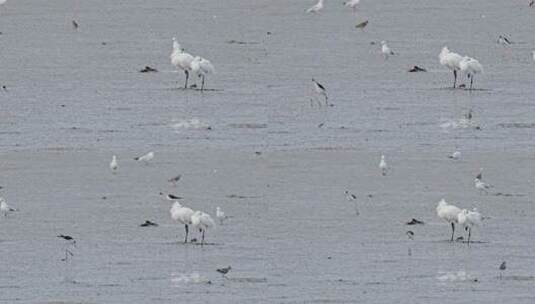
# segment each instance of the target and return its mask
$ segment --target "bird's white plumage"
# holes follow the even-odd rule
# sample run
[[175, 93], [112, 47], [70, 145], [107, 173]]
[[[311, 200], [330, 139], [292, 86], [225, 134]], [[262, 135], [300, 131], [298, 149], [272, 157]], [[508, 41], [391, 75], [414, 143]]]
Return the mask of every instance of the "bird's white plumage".
[[215, 223], [210, 215], [204, 212], [200, 211], [196, 211], [192, 214], [191, 218], [191, 222], [193, 227], [200, 229], [198, 230], [206, 231], [207, 229], [215, 227]]
[[476, 74], [480, 74], [483, 73], [483, 68], [479, 61], [473, 58], [466, 56], [462, 58], [463, 59], [459, 62], [459, 66], [462, 73], [467, 75], [468, 78], [470, 78], [470, 89], [472, 88], [473, 80]]
[[471, 211], [466, 209], [462, 209], [460, 213], [458, 215], [458, 223], [463, 226], [466, 227], [471, 228], [474, 226], [479, 226], [481, 223], [482, 219], [482, 215], [478, 212], [476, 208], [475, 208]]
[[140, 156], [135, 158], [135, 160], [139, 161], [148, 162], [153, 159], [155, 155], [153, 151], [152, 151]]
[[381, 159], [379, 165], [380, 170], [381, 169], [383, 177], [384, 176], [386, 175], [388, 170], [388, 166], [385, 159], [385, 155], [381, 155]]
[[455, 160], [459, 160], [461, 156], [461, 152], [457, 150], [455, 151], [448, 157]]
[[480, 191], [480, 193], [485, 192], [483, 193], [488, 193], [488, 188], [489, 190], [492, 186], [491, 185], [484, 182], [478, 178], [475, 178], [474, 181], [474, 185], [476, 189]]
[[316, 13], [322, 10], [324, 6], [324, 0], [318, 0], [318, 2], [314, 5], [305, 11], [308, 13]]
[[463, 57], [455, 52], [451, 52], [448, 48], [447, 46], [444, 46], [441, 51], [439, 55], [439, 61], [441, 65], [446, 67], [453, 72], [454, 76], [454, 88], [456, 85], [457, 71], [460, 71], [460, 62], [462, 61]]
[[187, 207], [182, 206], [179, 202], [174, 202], [170, 210], [171, 218], [176, 221], [177, 221], [185, 225], [188, 225], [192, 224], [192, 216], [195, 212], [193, 210]]
[[394, 53], [388, 46], [386, 41], [381, 41], [381, 51], [386, 60], [390, 55], [394, 55]]
[[0, 0], [0, 5], [1, 5], [5, 4], [7, 0]]
[[214, 74], [215, 72], [215, 68], [212, 63], [208, 60], [199, 56], [196, 56], [191, 63], [191, 71], [196, 75], [199, 77], [202, 77], [202, 83], [201, 90], [205, 89], [204, 88], [204, 84], [206, 76], [210, 74]]
[[344, 5], [353, 9], [354, 10], [355, 10], [357, 6], [360, 2], [360, 0], [349, 0], [344, 2]]
[[220, 207], [217, 207], [216, 210], [216, 217], [220, 222], [221, 224], [226, 218], [224, 211], [222, 211]]
[[436, 208], [437, 213], [438, 217], [450, 223], [458, 223], [458, 215], [461, 211], [461, 209], [453, 205], [449, 204], [444, 200], [446, 199], [441, 199], [438, 204]]
[[191, 70], [191, 62], [193, 61], [194, 57], [190, 54], [184, 51], [176, 39], [176, 37], [173, 37], [173, 48], [172, 52], [170, 56], [171, 62], [174, 66], [184, 71], [188, 71]]
[[118, 164], [117, 159], [115, 154], [114, 156], [113, 154], [112, 159], [109, 165], [110, 169], [115, 172], [118, 168]]
[[15, 211], [17, 210], [9, 206], [4, 198], [0, 197], [0, 213], [1, 213], [5, 216], [6, 216], [11, 212]]

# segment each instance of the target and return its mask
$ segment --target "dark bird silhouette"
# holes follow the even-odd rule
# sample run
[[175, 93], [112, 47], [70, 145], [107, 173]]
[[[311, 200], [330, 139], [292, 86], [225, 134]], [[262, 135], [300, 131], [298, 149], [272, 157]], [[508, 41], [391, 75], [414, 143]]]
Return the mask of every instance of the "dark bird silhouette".
[[149, 220], [146, 220], [144, 223], [140, 224], [140, 227], [148, 227], [153, 226], [157, 227], [158, 225], [158, 224]]
[[366, 20], [366, 21], [360, 23], [355, 26], [357, 28], [363, 29], [368, 25], [369, 21], [370, 20]]
[[75, 242], [74, 238], [68, 235], [65, 235], [61, 234], [57, 236], [59, 238], [63, 238], [65, 240]]
[[232, 269], [231, 266], [227, 266], [229, 267], [220, 268], [216, 270], [216, 271], [220, 273], [225, 277], [228, 272]]
[[149, 66], [144, 66], [146, 67], [138, 72], [142, 73], [157, 72], [158, 72], [158, 70]]
[[424, 223], [424, 222], [414, 218], [411, 218], [413, 219], [405, 224], [408, 225], [423, 225]]
[[172, 194], [168, 194], [166, 197], [167, 199], [172, 201], [177, 200], [183, 199], [183, 197]]
[[72, 24], [74, 28], [74, 29], [78, 29], [79, 25], [78, 24], [75, 20], [72, 20]]
[[500, 273], [500, 279], [502, 279], [502, 275], [503, 271], [507, 270], [506, 269], [506, 261], [503, 261], [499, 267]]
[[178, 180], [179, 182], [182, 176], [183, 175], [179, 174], [175, 176], [169, 179], [168, 178], [168, 182], [173, 183], [174, 186], [176, 186], [176, 182], [177, 184]]
[[410, 240], [413, 240], [414, 236], [414, 232], [409, 230], [409, 231], [406, 232], [406, 234]]
[[533, 7], [535, 4], [535, 0], [531, 0], [529, 4], [529, 7]]
[[415, 65], [414, 67], [409, 70], [409, 72], [427, 72], [427, 70], [418, 66]]

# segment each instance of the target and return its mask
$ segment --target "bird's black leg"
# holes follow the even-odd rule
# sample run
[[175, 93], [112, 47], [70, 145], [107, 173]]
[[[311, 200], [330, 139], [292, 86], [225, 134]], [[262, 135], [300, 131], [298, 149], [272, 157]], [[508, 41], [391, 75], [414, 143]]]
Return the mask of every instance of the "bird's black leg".
[[202, 80], [201, 91], [205, 90], [204, 89], [205, 77], [206, 76], [202, 75]]
[[470, 86], [470, 90], [472, 90], [473, 78], [475, 77], [473, 75], [469, 78], [471, 79]]
[[453, 70], [454, 77], [454, 81], [453, 88], [456, 88], [456, 84], [457, 74], [456, 70]]
[[454, 239], [454, 235], [455, 227], [453, 221], [451, 224], [452, 230], [452, 234], [450, 242], [451, 241], [455, 240]]
[[185, 228], [185, 238], [184, 243], [187, 243], [187, 240], [189, 229], [188, 225], [186, 223]]
[[184, 70], [186, 76], [185, 81], [184, 89], [187, 89], [187, 87], [189, 76], [189, 72], [186, 70]]
[[202, 233], [201, 245], [205, 244], [204, 243], [205, 230], [203, 228]]
[[470, 243], [471, 231], [471, 228], [469, 228], [468, 233], [468, 242], [467, 240], [469, 246]]

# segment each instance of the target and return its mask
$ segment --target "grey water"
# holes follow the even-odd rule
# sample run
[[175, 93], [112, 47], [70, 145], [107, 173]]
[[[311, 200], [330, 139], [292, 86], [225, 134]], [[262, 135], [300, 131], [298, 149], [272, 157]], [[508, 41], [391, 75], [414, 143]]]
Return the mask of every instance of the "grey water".
[[[303, 13], [315, 1], [100, 1], [48, 1], [10, 0], [0, 7], [0, 84], [7, 88], [0, 92], [0, 194], [19, 210], [0, 220], [0, 303], [381, 303], [397, 301], [402, 303], [487, 302], [532, 303], [535, 297], [531, 289], [535, 280], [535, 249], [532, 243], [533, 186], [535, 62], [532, 57], [535, 8], [528, 8], [528, 1], [383, 1], [362, 1], [355, 15], [339, 1], [326, 0], [325, 10], [314, 16]], [[169, 218], [169, 204], [159, 192], [185, 196], [184, 204], [214, 214], [217, 205], [232, 217], [207, 234], [207, 246], [181, 244], [183, 228]], [[489, 218], [474, 234], [475, 243], [447, 242], [451, 228], [435, 216], [435, 205], [442, 197], [464, 208], [476, 207]], [[169, 62], [173, 36], [188, 52], [210, 59], [217, 73], [207, 77], [207, 92], [181, 89], [185, 78]], [[478, 59], [484, 66], [484, 74], [475, 76], [475, 90], [451, 89], [453, 75], [438, 63], [438, 54], [443, 46]], [[311, 77], [325, 85], [332, 106], [310, 105], [314, 95]], [[489, 195], [479, 195], [471, 183], [480, 168], [495, 187]], [[66, 244], [55, 235], [72, 234], [78, 241], [71, 262], [61, 262]], [[134, 162], [132, 158], [151, 150], [157, 152], [154, 161], [146, 165]], [[345, 201], [344, 190], [356, 192], [360, 216], [355, 217], [352, 203]], [[385, 61], [380, 52], [380, 41], [386, 39], [396, 54]], [[377, 166], [382, 152], [393, 169], [383, 178]], [[119, 170], [114, 176], [107, 167], [113, 153], [119, 156]], [[446, 156], [457, 148], [464, 154], [459, 162], [449, 160]], [[502, 33], [515, 42], [507, 47], [495, 42]], [[417, 227], [404, 225], [414, 216], [426, 223]], [[231, 265], [232, 269], [226, 279], [214, 270]], [[175, 188], [166, 180], [177, 174], [184, 176]], [[158, 223], [159, 227], [139, 227], [147, 218]], [[426, 73], [407, 73], [415, 65], [428, 69]], [[146, 65], [158, 69], [158, 73], [138, 73]], [[508, 267], [500, 280], [499, 266], [506, 259]], [[370, 24], [363, 30], [353, 27], [366, 19]], [[415, 232], [414, 241], [405, 236], [407, 229]], [[464, 119], [471, 110], [473, 120]], [[73, 18], [80, 28], [71, 27]]]

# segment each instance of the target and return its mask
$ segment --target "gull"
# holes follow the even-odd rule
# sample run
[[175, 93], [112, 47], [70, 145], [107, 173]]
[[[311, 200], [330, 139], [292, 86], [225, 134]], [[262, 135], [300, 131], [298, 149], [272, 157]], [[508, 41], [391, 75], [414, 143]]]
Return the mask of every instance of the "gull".
[[367, 20], [365, 21], [360, 23], [355, 26], [357, 28], [359, 28], [363, 30], [368, 24], [369, 22], [369, 20]]
[[[477, 190], [479, 190], [480, 194], [482, 194], [483, 193], [488, 194], [488, 189], [492, 188], [493, 186], [484, 182], [479, 178], [476, 177], [474, 180], [474, 185]], [[478, 176], [480, 176], [479, 174]]]
[[191, 217], [191, 223], [193, 227], [199, 229], [202, 235], [201, 241], [201, 245], [205, 244], [204, 243], [205, 233], [209, 228], [215, 227], [215, 223], [209, 214], [205, 213], [201, 211], [195, 211]]
[[223, 221], [228, 217], [226, 217], [224, 212], [222, 211], [220, 207], [217, 207], [216, 210], [216, 218], [221, 222], [219, 223], [223, 224]]
[[394, 55], [394, 52], [388, 47], [387, 42], [383, 40], [382, 42], [381, 40], [381, 44], [382, 46], [381, 51], [385, 58], [386, 61], [390, 55]]
[[117, 159], [115, 154], [114, 156], [113, 154], [112, 159], [109, 165], [109, 166], [113, 173], [115, 173], [118, 168], [118, 164]]
[[451, 224], [452, 229], [452, 233], [450, 241], [453, 241], [454, 237], [455, 225], [455, 223], [458, 223], [458, 216], [461, 211], [461, 209], [453, 205], [448, 204], [445, 200], [446, 199], [441, 199], [438, 204], [436, 208], [436, 210], [438, 217], [446, 221]]
[[357, 208], [357, 196], [355, 194], [351, 193], [350, 192], [346, 190], [345, 192], [346, 198], [349, 202], [353, 202], [354, 204], [355, 212], [357, 216], [360, 214]]
[[18, 210], [9, 206], [4, 198], [0, 197], [0, 212], [3, 213], [4, 217], [7, 217], [8, 213], [13, 212]]
[[212, 63], [208, 60], [199, 56], [196, 56], [191, 63], [191, 69], [193, 73], [195, 73], [198, 77], [202, 77], [202, 81], [201, 90], [202, 92], [204, 90], [204, 86], [205, 80], [206, 75], [215, 73], [215, 69]]
[[467, 243], [469, 244], [470, 243], [471, 231], [473, 226], [479, 226], [481, 223], [482, 217], [480, 213], [478, 212], [476, 208], [475, 208], [471, 211], [470, 211], [466, 209], [462, 209], [460, 213], [458, 215], [458, 221], [459, 225], [464, 226], [465, 230], [469, 231], [468, 232], [468, 238]]
[[168, 182], [173, 183], [174, 186], [176, 186], [177, 182], [181, 179], [182, 175], [180, 174], [177, 175], [169, 179], [168, 178]]
[[353, 12], [356, 12], [357, 5], [360, 3], [360, 0], [349, 0], [343, 3], [344, 5], [353, 9]]
[[439, 60], [441, 65], [444, 66], [453, 71], [454, 76], [454, 80], [453, 87], [454, 89], [456, 87], [457, 73], [460, 69], [459, 65], [461, 61], [463, 58], [462, 56], [456, 53], [449, 50], [447, 46], [444, 46], [441, 51], [439, 55]]
[[141, 156], [133, 158], [137, 161], [142, 161], [146, 163], [147, 163], [154, 158], [154, 152], [151, 151]]
[[181, 47], [176, 38], [177, 37], [173, 37], [173, 49], [170, 57], [172, 65], [181, 70], [183, 70], [186, 76], [184, 88], [185, 90], [187, 87], [189, 76], [189, 71], [191, 71], [191, 64], [194, 58], [192, 55], [184, 51]]
[[476, 74], [484, 73], [483, 72], [483, 68], [479, 61], [473, 58], [466, 56], [460, 61], [459, 65], [461, 72], [465, 73], [470, 80], [470, 85], [469, 90], [472, 90], [473, 81]]
[[456, 160], [460, 159], [461, 155], [461, 152], [457, 150], [455, 151], [450, 155], [447, 157], [451, 159]]
[[226, 275], [232, 268], [233, 267], [229, 266], [227, 267], [217, 269], [215, 270], [223, 275], [224, 278]]
[[184, 243], [187, 243], [187, 240], [189, 231], [189, 227], [192, 223], [192, 216], [195, 212], [193, 210], [187, 207], [182, 206], [179, 202], [174, 202], [170, 210], [171, 218], [176, 221], [177, 221], [185, 226], [185, 236]]
[[324, 0], [319, 0], [315, 5], [306, 10], [307, 13], [318, 13], [319, 11], [323, 9], [324, 5]]
[[312, 81], [314, 85], [315, 91], [318, 94], [324, 97], [325, 99], [325, 104], [328, 105], [328, 99], [325, 87], [314, 79], [313, 77], [312, 80]]
[[381, 155], [381, 159], [379, 165], [380, 170], [381, 168], [382, 176], [386, 176], [387, 174], [388, 167], [386, 162], [385, 159], [385, 155]]

